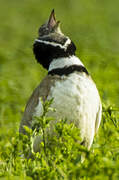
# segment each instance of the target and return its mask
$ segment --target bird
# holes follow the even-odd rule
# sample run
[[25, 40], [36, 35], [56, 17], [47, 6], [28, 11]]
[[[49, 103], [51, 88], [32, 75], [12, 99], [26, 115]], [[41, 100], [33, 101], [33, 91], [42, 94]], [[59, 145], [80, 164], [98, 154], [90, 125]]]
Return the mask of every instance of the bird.
[[[60, 21], [56, 20], [54, 9], [51, 12], [48, 20], [45, 24], [41, 25], [38, 31], [38, 38], [35, 39], [33, 46], [33, 52], [38, 63], [40, 63], [48, 72], [47, 74], [41, 82], [36, 88], [33, 92], [27, 103], [23, 116], [20, 123], [19, 132], [25, 134], [25, 130], [24, 125], [32, 129], [32, 123], [34, 120], [34, 116], [40, 117], [43, 112], [43, 108], [41, 98], [45, 101], [53, 98], [52, 107], [56, 108], [56, 112], [52, 112], [52, 116], [56, 118], [56, 120], [50, 122], [51, 127], [55, 125], [59, 119], [67, 118], [68, 123], [73, 123], [80, 131], [80, 135], [82, 140], [81, 144], [82, 144], [89, 150], [93, 142], [94, 137], [97, 132], [101, 122], [102, 110], [102, 106], [100, 96], [98, 91], [96, 85], [92, 79], [91, 76], [86, 68], [79, 58], [75, 55], [76, 47], [73, 41], [67, 36], [62, 33], [60, 26]], [[33, 144], [33, 148], [34, 152], [39, 152], [39, 147], [40, 139], [36, 138]], [[52, 127], [50, 130], [52, 131]]]

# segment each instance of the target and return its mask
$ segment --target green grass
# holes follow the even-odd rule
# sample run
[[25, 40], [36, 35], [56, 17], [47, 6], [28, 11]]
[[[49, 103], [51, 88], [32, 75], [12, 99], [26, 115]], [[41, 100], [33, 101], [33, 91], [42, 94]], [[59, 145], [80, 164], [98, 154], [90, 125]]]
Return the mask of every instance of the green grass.
[[[63, 158], [62, 163], [55, 167], [60, 168], [65, 178], [69, 178], [71, 174], [74, 179], [79, 178], [80, 174], [77, 175], [78, 171], [85, 174], [82, 175], [84, 179], [104, 179], [118, 179], [119, 163], [119, 141], [118, 137], [119, 129], [118, 125], [119, 113], [119, 42], [119, 18], [118, 13], [119, 1], [106, 0], [104, 1], [91, 0], [93, 1], [85, 0], [76, 1], [70, 0], [51, 0], [53, 1], [45, 0], [23, 0], [19, 1], [13, 0], [1, 0], [0, 5], [0, 84], [0, 156], [3, 152], [7, 152], [6, 159], [8, 158], [12, 161], [4, 171], [1, 162], [3, 162], [2, 156], [0, 157], [0, 175], [2, 179], [15, 179], [26, 179], [26, 173], [28, 175], [26, 168], [31, 169], [27, 162], [23, 163], [19, 158], [17, 150], [14, 149], [13, 136], [17, 140], [15, 133], [18, 132], [19, 123], [27, 100], [35, 87], [38, 85], [47, 72], [38, 64], [36, 62], [32, 52], [32, 47], [34, 40], [37, 36], [37, 31], [39, 26], [46, 21], [52, 9], [55, 8], [57, 19], [61, 21], [61, 25], [62, 31], [74, 41], [77, 47], [77, 55], [84, 63], [97, 85], [104, 107], [103, 117], [100, 129], [98, 134], [94, 141], [94, 144], [92, 150], [94, 149], [94, 153], [88, 155], [87, 162], [83, 165], [73, 163], [70, 163], [70, 154], [67, 159]], [[12, 166], [13, 157], [11, 155], [13, 149], [17, 155], [16, 166], [16, 171]], [[32, 169], [40, 167], [42, 165], [34, 161]], [[45, 174], [45, 170], [52, 173], [52, 167], [50, 172], [48, 165], [45, 169], [43, 164], [44, 171], [40, 172]], [[74, 150], [74, 158], [76, 158], [78, 154], [78, 150]], [[63, 156], [60, 151], [58, 155], [56, 150], [55, 158], [59, 158], [59, 154]], [[73, 141], [71, 145], [75, 145]], [[70, 175], [70, 169], [72, 170]], [[56, 173], [54, 177], [56, 178]], [[4, 161], [6, 163], [5, 158]]]

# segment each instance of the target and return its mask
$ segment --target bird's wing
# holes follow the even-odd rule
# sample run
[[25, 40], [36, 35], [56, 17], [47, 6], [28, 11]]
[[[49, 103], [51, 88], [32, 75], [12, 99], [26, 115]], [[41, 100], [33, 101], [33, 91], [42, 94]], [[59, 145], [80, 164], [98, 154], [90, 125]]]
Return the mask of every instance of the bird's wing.
[[95, 127], [95, 135], [97, 132], [101, 121], [102, 111], [102, 106], [100, 101], [99, 106], [96, 118]]
[[47, 75], [42, 81], [40, 84], [33, 92], [27, 103], [22, 119], [20, 125], [19, 132], [25, 134], [25, 130], [23, 126], [29, 126], [27, 127], [31, 128], [31, 126], [33, 114], [35, 111], [35, 107], [38, 105], [39, 99], [41, 96], [44, 102], [46, 100], [50, 90], [51, 86], [53, 86], [54, 83], [56, 83], [54, 82], [60, 78], [59, 76], [55, 76]]

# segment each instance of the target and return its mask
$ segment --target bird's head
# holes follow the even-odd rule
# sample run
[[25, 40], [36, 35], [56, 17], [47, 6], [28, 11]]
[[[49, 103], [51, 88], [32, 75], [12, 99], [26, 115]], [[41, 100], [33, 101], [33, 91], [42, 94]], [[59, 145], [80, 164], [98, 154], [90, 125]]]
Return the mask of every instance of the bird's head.
[[57, 34], [61, 34], [62, 35], [60, 28], [59, 24], [60, 26], [60, 21], [56, 21], [54, 10], [54, 8], [51, 13], [48, 21], [39, 28], [39, 38], [43, 38], [45, 36], [49, 36], [54, 33]]
[[76, 48], [74, 44], [69, 38], [70, 37], [65, 36], [62, 32], [60, 28], [60, 21], [56, 21], [54, 10], [53, 9], [50, 15], [49, 20], [39, 28], [38, 35], [39, 35], [35, 42], [33, 46], [33, 51], [38, 62], [43, 65], [44, 68], [48, 69], [49, 66], [52, 60], [58, 58], [63, 57], [67, 57], [75, 54], [75, 52]]

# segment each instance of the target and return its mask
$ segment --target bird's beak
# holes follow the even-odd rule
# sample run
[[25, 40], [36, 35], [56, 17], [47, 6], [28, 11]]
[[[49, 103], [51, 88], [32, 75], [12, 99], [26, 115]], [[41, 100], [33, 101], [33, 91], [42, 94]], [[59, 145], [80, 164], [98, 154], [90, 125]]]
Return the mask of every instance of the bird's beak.
[[48, 22], [47, 27], [49, 28], [47, 29], [51, 29], [50, 30], [58, 27], [60, 22], [61, 21], [56, 21], [54, 9], [51, 11], [51, 12]]

